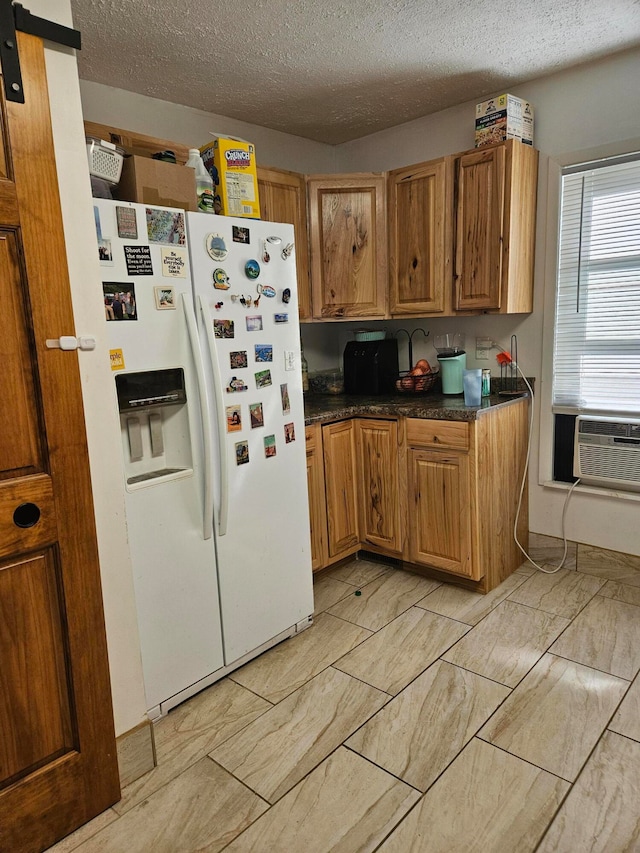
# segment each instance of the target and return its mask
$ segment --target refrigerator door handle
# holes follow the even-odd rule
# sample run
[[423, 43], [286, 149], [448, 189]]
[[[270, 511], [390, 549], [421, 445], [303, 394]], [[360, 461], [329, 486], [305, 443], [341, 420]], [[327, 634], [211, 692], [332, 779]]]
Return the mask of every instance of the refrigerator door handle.
[[229, 489], [228, 484], [228, 465], [227, 450], [225, 441], [226, 431], [226, 424], [222, 382], [216, 350], [213, 327], [213, 319], [206, 303], [198, 295], [198, 303], [205, 330], [210, 358], [213, 379], [215, 403], [218, 425], [220, 465], [220, 507], [218, 523], [218, 534], [223, 537], [227, 531]]
[[204, 497], [203, 520], [203, 540], [212, 539], [213, 531], [213, 495], [212, 472], [212, 437], [211, 423], [206, 391], [206, 383], [195, 317], [187, 294], [182, 293], [182, 304], [188, 333], [189, 341], [196, 372], [199, 401], [202, 421], [204, 468]]

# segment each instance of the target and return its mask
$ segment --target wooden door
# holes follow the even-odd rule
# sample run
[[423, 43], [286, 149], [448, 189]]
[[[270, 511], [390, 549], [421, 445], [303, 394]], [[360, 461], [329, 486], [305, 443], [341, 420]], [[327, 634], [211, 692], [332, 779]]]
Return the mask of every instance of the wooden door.
[[457, 161], [457, 187], [455, 281], [456, 301], [455, 306], [458, 310], [499, 309], [501, 305], [505, 163], [505, 150], [504, 145], [463, 154]]
[[452, 194], [450, 157], [392, 171], [388, 177], [389, 222], [390, 311], [392, 315], [416, 315], [435, 314], [448, 315], [452, 312], [451, 246]]
[[70, 293], [50, 123], [43, 46], [39, 38], [18, 34], [26, 104], [0, 103], [0, 305], [2, 309], [2, 406], [0, 410], [0, 763], [0, 850], [15, 853], [44, 849], [118, 800], [119, 785], [91, 488], [77, 354], [47, 347], [44, 341], [74, 334]]
[[398, 453], [398, 421], [370, 419], [359, 419], [357, 423], [358, 495], [360, 539], [362, 546], [373, 545], [394, 556], [401, 555], [402, 545], [399, 488]]
[[409, 475], [409, 517], [410, 561], [477, 579], [472, 561], [470, 493], [471, 489], [469, 458], [467, 453], [410, 449], [408, 453]]
[[355, 431], [355, 426], [352, 419], [323, 426], [322, 430], [328, 536], [328, 553], [331, 558], [345, 556], [358, 550], [359, 543], [357, 513]]
[[344, 318], [381, 318], [386, 315], [387, 267], [386, 199], [385, 176], [381, 174], [361, 175], [356, 174], [347, 176], [314, 176], [308, 179], [313, 317], [317, 319]]
[[309, 274], [309, 255], [307, 229], [306, 200], [306, 184], [304, 175], [274, 168], [258, 167], [258, 181], [261, 216], [264, 220], [294, 224], [295, 234], [295, 252], [298, 289], [298, 308], [300, 320], [311, 320], [311, 290]]
[[311, 551], [312, 570], [317, 571], [325, 566], [327, 559], [327, 523], [321, 426], [315, 425], [306, 427], [305, 433], [306, 437], [307, 474], [309, 500]]

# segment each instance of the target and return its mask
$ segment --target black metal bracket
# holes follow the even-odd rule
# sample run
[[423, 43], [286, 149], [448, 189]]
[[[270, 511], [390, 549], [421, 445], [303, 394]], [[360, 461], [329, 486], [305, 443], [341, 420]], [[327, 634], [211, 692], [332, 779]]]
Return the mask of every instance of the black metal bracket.
[[77, 50], [81, 49], [81, 36], [80, 32], [34, 15], [20, 4], [11, 0], [0, 0], [0, 60], [2, 67], [6, 99], [13, 102], [25, 103], [19, 57], [16, 38], [16, 31], [24, 32]]

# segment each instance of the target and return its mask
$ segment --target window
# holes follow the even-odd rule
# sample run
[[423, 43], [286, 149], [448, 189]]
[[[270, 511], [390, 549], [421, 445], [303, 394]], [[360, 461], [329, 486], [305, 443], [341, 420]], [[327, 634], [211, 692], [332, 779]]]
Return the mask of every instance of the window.
[[595, 411], [602, 413], [640, 413], [640, 154], [571, 167], [563, 170], [554, 352], [553, 412]]

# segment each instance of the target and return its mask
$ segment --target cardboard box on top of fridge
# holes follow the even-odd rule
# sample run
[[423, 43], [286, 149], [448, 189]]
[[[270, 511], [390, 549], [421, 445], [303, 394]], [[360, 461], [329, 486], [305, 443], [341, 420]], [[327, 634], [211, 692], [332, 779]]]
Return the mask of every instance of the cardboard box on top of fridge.
[[211, 141], [199, 148], [205, 166], [212, 176], [215, 187], [215, 211], [224, 215], [240, 217], [260, 218], [260, 214], [255, 146], [247, 141], [239, 138], [215, 135]]
[[134, 155], [125, 158], [119, 183], [113, 195], [119, 200], [144, 203], [149, 205], [171, 207], [192, 211], [198, 211], [194, 169], [184, 166], [152, 159], [148, 157]]
[[518, 139], [525, 144], [533, 145], [533, 129], [534, 111], [533, 107], [529, 102], [508, 94], [503, 94], [476, 105], [475, 136], [475, 146], [479, 147], [486, 144], [500, 142], [512, 138]]

